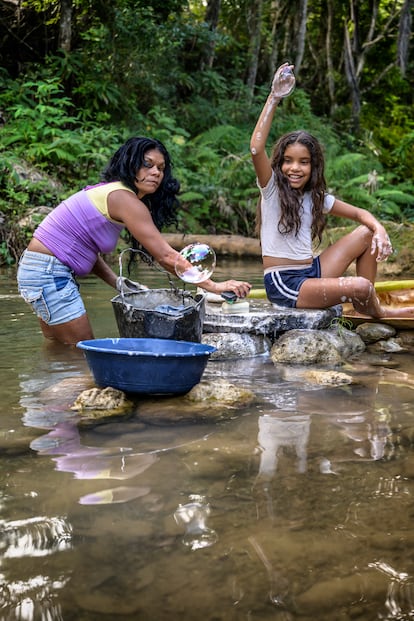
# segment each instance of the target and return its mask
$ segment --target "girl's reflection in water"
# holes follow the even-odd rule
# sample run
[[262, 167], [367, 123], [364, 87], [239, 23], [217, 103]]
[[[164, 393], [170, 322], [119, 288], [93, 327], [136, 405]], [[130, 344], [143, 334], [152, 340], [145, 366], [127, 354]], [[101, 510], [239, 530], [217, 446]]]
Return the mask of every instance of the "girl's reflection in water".
[[259, 478], [272, 478], [276, 471], [277, 467], [279, 450], [280, 451], [286, 448], [294, 449], [297, 459], [297, 469], [300, 474], [306, 472], [307, 466], [307, 450], [310, 428], [310, 416], [291, 415], [284, 417], [282, 412], [275, 415], [264, 415], [259, 417], [259, 422], [258, 443], [261, 451], [260, 455]]

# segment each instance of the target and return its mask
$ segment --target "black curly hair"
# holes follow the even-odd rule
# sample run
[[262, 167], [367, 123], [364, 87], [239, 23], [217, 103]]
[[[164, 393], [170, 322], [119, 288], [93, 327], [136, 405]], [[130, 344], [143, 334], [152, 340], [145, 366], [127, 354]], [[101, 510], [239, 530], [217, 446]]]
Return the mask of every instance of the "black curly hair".
[[[177, 225], [177, 212], [180, 206], [177, 196], [180, 189], [180, 182], [172, 176], [172, 165], [170, 155], [163, 143], [157, 139], [139, 136], [128, 139], [114, 154], [101, 175], [101, 180], [107, 182], [120, 181], [137, 194], [138, 192], [135, 183], [137, 171], [144, 165], [145, 155], [149, 150], [157, 150], [163, 155], [165, 162], [165, 167], [162, 181], [155, 193], [144, 196], [141, 200], [148, 207], [155, 225], [160, 230], [171, 223]], [[129, 233], [129, 242], [134, 249], [142, 250], [148, 253]]]

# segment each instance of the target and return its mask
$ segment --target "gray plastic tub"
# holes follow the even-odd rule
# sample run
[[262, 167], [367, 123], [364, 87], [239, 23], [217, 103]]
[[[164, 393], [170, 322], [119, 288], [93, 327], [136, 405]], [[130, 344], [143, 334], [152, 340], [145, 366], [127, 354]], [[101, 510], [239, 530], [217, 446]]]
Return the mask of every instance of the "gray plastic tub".
[[120, 336], [127, 338], [156, 338], [200, 342], [203, 330], [205, 311], [205, 295], [201, 294], [194, 295], [185, 291], [169, 289], [149, 289], [130, 294], [119, 294], [111, 300]]

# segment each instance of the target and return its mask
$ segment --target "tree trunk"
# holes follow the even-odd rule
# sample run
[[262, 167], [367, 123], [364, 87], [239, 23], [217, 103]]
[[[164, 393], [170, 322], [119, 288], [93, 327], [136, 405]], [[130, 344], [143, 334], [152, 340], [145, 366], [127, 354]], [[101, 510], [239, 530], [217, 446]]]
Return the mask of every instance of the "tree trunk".
[[333, 7], [332, 0], [327, 0], [327, 21], [326, 42], [325, 46], [326, 50], [327, 74], [327, 82], [330, 104], [330, 114], [332, 115], [336, 108], [335, 82], [334, 77], [334, 66], [332, 56], [332, 37], [334, 21], [333, 16]]
[[248, 19], [248, 26], [250, 37], [249, 49], [248, 56], [249, 62], [246, 82], [250, 93], [250, 97], [252, 98], [256, 81], [260, 51], [261, 39], [262, 15], [263, 11], [263, 0], [253, 0], [250, 5], [251, 9]]
[[278, 36], [277, 36], [279, 25], [281, 18], [282, 9], [281, 4], [278, 0], [272, 0], [271, 5], [270, 13], [271, 17], [271, 31], [270, 36], [271, 46], [271, 50], [269, 58], [269, 82], [271, 82], [275, 71], [277, 67], [278, 57]]
[[[351, 95], [353, 128], [356, 133], [359, 129], [359, 121], [361, 105], [360, 84], [360, 79], [366, 60], [367, 51], [372, 47], [377, 19], [378, 13], [378, 4], [377, 0], [373, 0], [371, 7], [371, 16], [369, 28], [363, 44], [361, 42], [361, 37], [359, 17], [359, 0], [350, 0], [350, 16], [348, 20], [345, 24], [344, 36], [345, 58], [345, 72]], [[384, 36], [383, 32], [380, 37]]]
[[209, 29], [212, 34], [211, 38], [207, 47], [205, 51], [205, 55], [202, 61], [201, 68], [202, 69], [206, 66], [210, 68], [213, 66], [214, 59], [215, 55], [215, 45], [214, 34], [216, 31], [218, 25], [221, 5], [221, 0], [208, 0], [205, 16], [205, 20], [209, 27]]
[[414, 7], [414, 0], [405, 0], [401, 11], [399, 25], [397, 55], [397, 62], [400, 68], [402, 74], [405, 78], [407, 68], [409, 53], [409, 46], [412, 29], [412, 11]]
[[359, 127], [359, 120], [361, 103], [360, 102], [360, 96], [358, 79], [353, 54], [351, 38], [348, 25], [346, 22], [344, 32], [345, 62], [345, 73], [349, 88], [352, 105], [352, 123], [354, 131], [358, 133]]
[[66, 52], [70, 52], [71, 48], [72, 32], [72, 0], [61, 0], [60, 5], [60, 13], [59, 32], [58, 47]]
[[297, 12], [299, 16], [299, 23], [296, 48], [297, 49], [296, 56], [294, 60], [295, 68], [295, 72], [297, 76], [299, 74], [304, 54], [305, 45], [306, 37], [306, 26], [308, 14], [308, 0], [300, 0], [299, 7]]

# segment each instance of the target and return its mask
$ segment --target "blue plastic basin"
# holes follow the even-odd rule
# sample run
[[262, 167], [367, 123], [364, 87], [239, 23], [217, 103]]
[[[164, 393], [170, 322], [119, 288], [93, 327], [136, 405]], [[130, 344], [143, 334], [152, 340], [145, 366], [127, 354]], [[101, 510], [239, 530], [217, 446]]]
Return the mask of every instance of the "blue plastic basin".
[[78, 342], [77, 347], [83, 350], [96, 384], [100, 387], [110, 386], [125, 392], [147, 394], [184, 394], [193, 388], [200, 380], [210, 356], [216, 349], [215, 347], [194, 342], [151, 338], [106, 338]]

